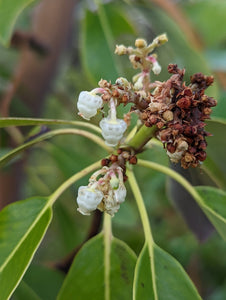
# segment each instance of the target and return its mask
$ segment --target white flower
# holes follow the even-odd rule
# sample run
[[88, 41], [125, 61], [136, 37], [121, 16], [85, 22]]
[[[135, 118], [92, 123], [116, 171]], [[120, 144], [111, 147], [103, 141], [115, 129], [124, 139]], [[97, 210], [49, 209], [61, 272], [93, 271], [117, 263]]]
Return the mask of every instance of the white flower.
[[152, 71], [153, 71], [155, 75], [158, 75], [161, 71], [161, 67], [156, 59], [153, 63]]
[[80, 186], [78, 190], [78, 195], [77, 200], [78, 206], [79, 206], [77, 210], [82, 214], [85, 215], [90, 215], [90, 211], [91, 212], [95, 210], [102, 200], [104, 196], [102, 192], [94, 188], [86, 186]]
[[109, 118], [105, 118], [100, 121], [100, 124], [99, 124], [102, 130], [102, 134], [105, 140], [105, 143], [109, 146], [116, 146], [123, 135], [127, 128], [127, 125], [125, 121], [120, 119], [116, 119], [114, 120]]
[[90, 120], [90, 118], [96, 115], [98, 109], [102, 107], [103, 103], [103, 101], [101, 97], [97, 95], [91, 93], [87, 91], [82, 91], [79, 95], [78, 101], [77, 103], [77, 107], [79, 111], [79, 115], [83, 117], [85, 119]]
[[126, 189], [123, 183], [121, 183], [118, 188], [119, 189], [114, 190], [114, 196], [117, 204], [120, 204], [124, 202], [126, 197], [127, 191], [126, 193]]

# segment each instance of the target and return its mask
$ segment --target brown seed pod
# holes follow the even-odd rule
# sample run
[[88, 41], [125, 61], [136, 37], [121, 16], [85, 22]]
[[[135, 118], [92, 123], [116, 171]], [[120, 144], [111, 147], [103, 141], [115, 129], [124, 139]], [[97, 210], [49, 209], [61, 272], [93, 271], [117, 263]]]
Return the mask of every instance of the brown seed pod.
[[112, 154], [109, 159], [111, 159], [109, 160], [113, 163], [118, 161], [118, 156], [113, 154]]
[[101, 161], [101, 165], [104, 166], [109, 166], [109, 165], [111, 161], [110, 159], [102, 159]]
[[112, 93], [112, 96], [116, 98], [120, 97], [118, 96], [120, 95], [118, 90], [114, 90]]
[[129, 161], [129, 163], [134, 165], [137, 164], [137, 160], [136, 156], [130, 156]]
[[176, 150], [176, 146], [170, 143], [171, 144], [167, 144], [167, 149], [170, 153], [174, 153]]
[[129, 100], [127, 95], [123, 95], [122, 97], [122, 101], [121, 99], [122, 103], [126, 104], [128, 101]]
[[147, 120], [148, 116], [149, 115], [145, 112], [144, 111], [141, 115], [142, 120]]
[[205, 151], [202, 151], [198, 152], [196, 156], [199, 161], [204, 161], [206, 158], [206, 152]]
[[169, 110], [168, 110], [164, 112], [162, 116], [165, 121], [172, 121], [173, 119], [173, 112]]
[[191, 104], [191, 102], [190, 98], [186, 97], [179, 99], [176, 103], [176, 105], [182, 109], [186, 109], [190, 108]]

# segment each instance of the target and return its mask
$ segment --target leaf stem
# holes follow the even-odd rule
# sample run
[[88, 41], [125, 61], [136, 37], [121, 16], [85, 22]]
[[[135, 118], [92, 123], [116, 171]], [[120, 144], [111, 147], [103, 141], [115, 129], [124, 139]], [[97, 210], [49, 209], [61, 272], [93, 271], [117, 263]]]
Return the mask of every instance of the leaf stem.
[[154, 300], [158, 300], [157, 289], [155, 278], [155, 274], [154, 253], [153, 249], [154, 245], [154, 242], [152, 234], [148, 216], [144, 203], [143, 198], [141, 193], [137, 182], [133, 172], [130, 167], [127, 166], [127, 170], [128, 180], [135, 199], [137, 204], [141, 219], [144, 231], [145, 239], [145, 243], [147, 244], [151, 262], [152, 283], [153, 284]]
[[128, 143], [129, 146], [133, 148], [136, 152], [141, 152], [141, 151], [144, 146], [154, 135], [156, 130], [156, 126], [148, 127], [144, 125], [142, 125], [142, 126], [139, 130], [134, 136]]
[[111, 217], [109, 214], [105, 213], [104, 214], [104, 223], [103, 227], [104, 239], [104, 259], [105, 271], [104, 275], [105, 281], [104, 279], [105, 285], [105, 300], [110, 300], [110, 264], [111, 246], [112, 232], [111, 221]]
[[138, 208], [140, 214], [143, 227], [144, 231], [145, 238], [148, 242], [149, 244], [153, 245], [154, 242], [153, 239], [150, 226], [148, 217], [147, 213], [141, 193], [137, 182], [133, 172], [132, 171], [128, 166], [127, 169], [127, 173], [130, 186], [134, 196], [135, 197]]

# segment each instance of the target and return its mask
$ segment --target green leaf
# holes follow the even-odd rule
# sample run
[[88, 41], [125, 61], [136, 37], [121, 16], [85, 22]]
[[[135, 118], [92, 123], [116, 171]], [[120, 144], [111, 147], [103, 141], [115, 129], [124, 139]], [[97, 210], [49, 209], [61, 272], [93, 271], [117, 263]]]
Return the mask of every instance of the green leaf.
[[135, 271], [133, 300], [151, 300], [149, 299], [158, 300], [174, 300], [178, 299], [189, 300], [202, 300], [198, 293], [196, 289], [188, 276], [182, 267], [177, 260], [176, 260], [169, 254], [163, 250], [154, 243], [153, 250], [154, 267], [152, 264], [152, 260], [150, 259], [150, 255], [147, 244], [145, 244], [139, 257], [137, 263]]
[[18, 284], [31, 261], [35, 252], [39, 245], [44, 235], [51, 220], [52, 214], [52, 205], [66, 189], [87, 174], [97, 169], [100, 163], [99, 161], [98, 161], [72, 176], [67, 180], [52, 194], [48, 197], [37, 197], [14, 203], [4, 208], [0, 213], [0, 290], [1, 300], [8, 299]]
[[208, 145], [207, 148], [207, 158], [203, 165], [203, 168], [216, 184], [221, 188], [226, 189], [226, 158], [225, 154], [226, 144], [226, 139], [223, 138], [225, 134], [226, 128], [226, 121], [222, 120], [214, 120], [209, 120], [205, 129], [213, 135], [207, 138]]
[[87, 10], [85, 12], [85, 16], [82, 23], [81, 38], [81, 55], [84, 68], [91, 82], [95, 84], [102, 78], [109, 80], [115, 81], [117, 77], [122, 76], [121, 64], [117, 55], [114, 54], [116, 44], [118, 43], [119, 36], [126, 35], [130, 35], [135, 33], [134, 27], [129, 23], [128, 19], [124, 14], [122, 8], [114, 3], [110, 3], [103, 5], [99, 4], [96, 11], [92, 12]]
[[208, 46], [212, 46], [217, 47], [215, 45], [225, 41], [225, 31], [226, 21], [225, 17], [226, 11], [226, 2], [221, 0], [214, 0], [216, 1], [208, 0], [198, 0], [200, 1], [187, 2], [183, 2], [185, 3], [184, 7], [189, 17], [192, 21], [197, 31]]
[[[58, 296], [57, 300], [70, 300], [76, 298], [77, 300], [81, 299], [104, 300], [106, 288], [105, 276], [106, 266], [104, 262], [104, 237], [102, 233], [87, 242], [82, 248], [76, 256], [68, 274]], [[124, 243], [116, 238], [112, 238], [110, 247], [110, 267], [109, 278], [110, 299], [113, 300], [127, 300], [125, 299], [131, 300], [132, 296], [132, 287], [133, 275], [136, 259], [135, 255], [131, 249]]]
[[48, 198], [33, 198], [11, 204], [3, 209], [0, 213], [0, 290], [1, 300], [8, 299], [20, 281], [23, 275], [30, 263], [36, 250], [38, 247], [46, 231], [51, 220], [52, 213], [51, 209], [47, 206]]
[[13, 30], [13, 27], [19, 15], [26, 6], [34, 0], [1, 0], [0, 3], [0, 42], [5, 45], [7, 45]]
[[204, 186], [198, 186], [200, 187], [195, 187], [201, 197], [202, 197], [204, 204], [201, 206], [205, 213], [217, 230], [220, 235], [226, 240], [226, 192], [216, 188]]
[[[41, 265], [31, 264], [26, 273], [23, 279], [36, 294], [43, 300], [55, 300], [57, 296], [57, 294], [63, 282], [64, 278], [64, 274], [58, 270], [55, 270], [49, 267]], [[15, 291], [17, 292], [18, 287]], [[33, 300], [33, 298], [28, 299]], [[23, 300], [25, 299], [20, 299]]]
[[21, 281], [21, 282], [17, 288], [14, 294], [13, 295], [12, 300], [41, 300], [41, 299], [32, 289], [25, 281]]
[[[226, 112], [225, 114], [226, 108], [226, 100], [225, 102], [226, 96], [226, 91], [224, 90], [222, 90], [221, 93], [217, 99], [217, 106], [213, 108], [213, 110], [211, 118], [215, 118], [224, 120], [226, 123]], [[226, 59], [225, 60], [226, 62]]]

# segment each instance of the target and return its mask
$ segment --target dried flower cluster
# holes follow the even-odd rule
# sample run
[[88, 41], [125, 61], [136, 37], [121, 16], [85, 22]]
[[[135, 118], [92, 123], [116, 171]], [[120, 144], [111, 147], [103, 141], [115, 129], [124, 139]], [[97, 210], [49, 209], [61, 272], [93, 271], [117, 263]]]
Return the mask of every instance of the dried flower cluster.
[[167, 149], [167, 153], [172, 162], [176, 163], [180, 161], [183, 168], [196, 167], [200, 161], [204, 161], [206, 157], [206, 153], [205, 150], [207, 145], [205, 137], [209, 135], [204, 129], [205, 125], [204, 120], [210, 118], [211, 108], [216, 105], [216, 100], [205, 95], [205, 89], [213, 83], [213, 76], [204, 76], [201, 72], [191, 76], [191, 82], [187, 87], [183, 81], [183, 78], [185, 71], [178, 68], [177, 65], [170, 64], [168, 68], [169, 73], [173, 74], [170, 79], [165, 82], [156, 82], [156, 87], [151, 97], [151, 101], [147, 109], [143, 110], [142, 117], [147, 127], [156, 125], [158, 129], [156, 133], [159, 140], [161, 140]]

